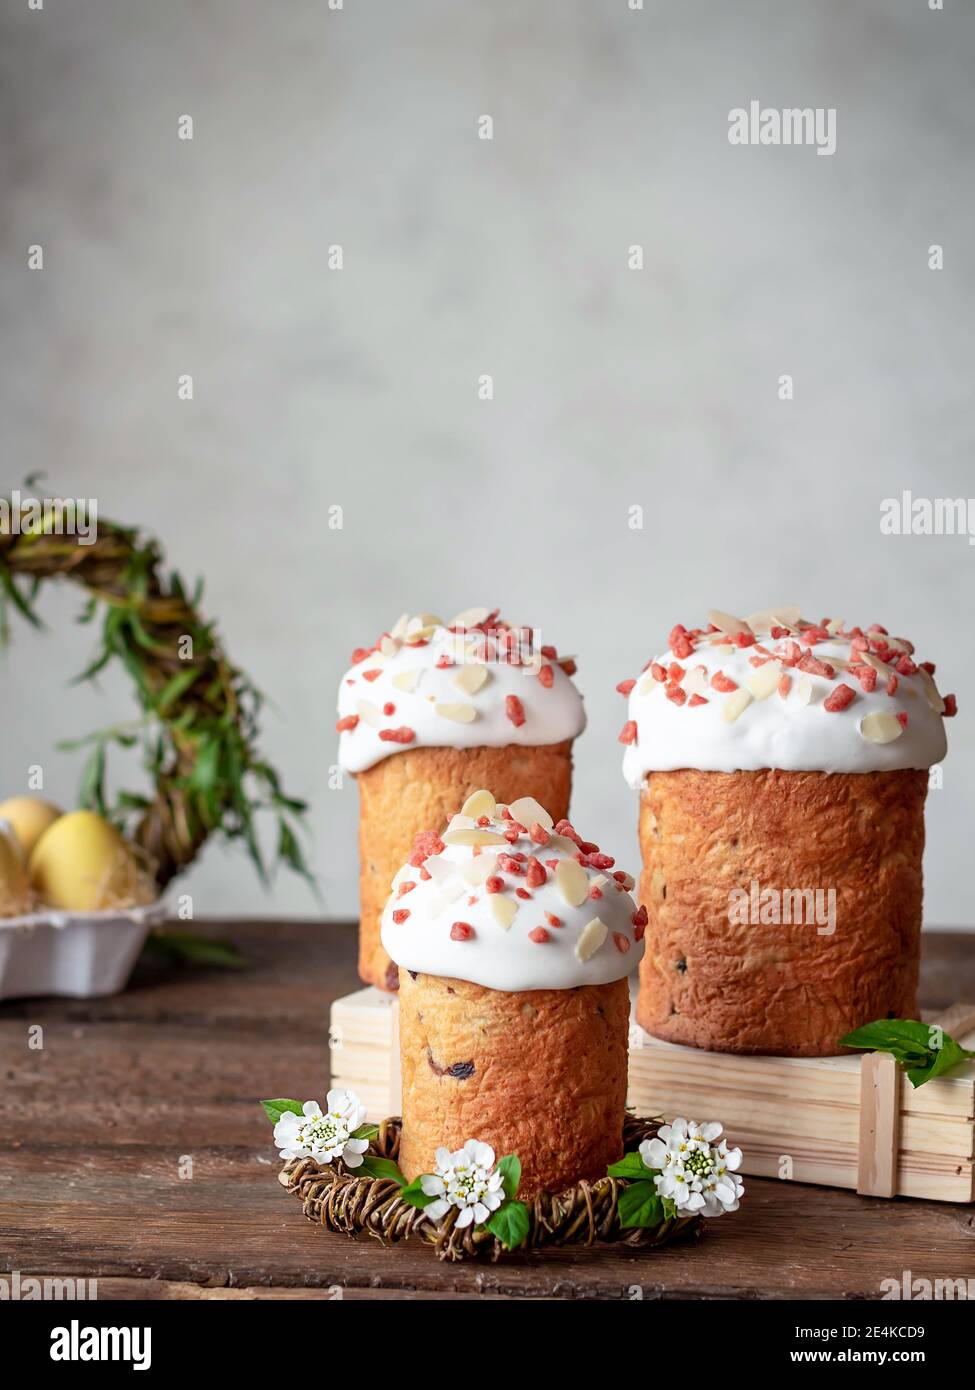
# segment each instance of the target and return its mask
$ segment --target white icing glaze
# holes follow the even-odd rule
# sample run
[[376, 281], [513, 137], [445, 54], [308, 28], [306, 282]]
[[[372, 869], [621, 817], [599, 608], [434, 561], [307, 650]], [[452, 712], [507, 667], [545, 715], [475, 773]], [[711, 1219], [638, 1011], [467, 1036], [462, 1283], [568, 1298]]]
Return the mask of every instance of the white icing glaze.
[[[512, 843], [489, 844], [476, 853], [472, 846], [449, 843], [423, 862], [431, 878], [422, 879], [418, 865], [406, 864], [397, 874], [382, 918], [381, 939], [392, 959], [403, 969], [463, 980], [506, 992], [599, 985], [623, 978], [638, 965], [644, 951], [643, 927], [632, 920], [638, 909], [631, 894], [634, 879], [624, 874], [622, 884], [614, 878], [615, 866], [579, 865], [577, 845], [552, 831], [548, 845], [538, 845], [524, 832]], [[497, 857], [507, 854], [535, 857], [545, 873], [545, 882], [528, 888], [525, 877], [498, 866]], [[455, 816], [443, 834], [474, 827], [498, 836], [513, 828], [499, 808], [484, 826], [469, 817]], [[560, 886], [560, 873], [576, 874], [585, 896], [581, 904], [571, 905]], [[487, 869], [504, 883], [503, 891], [490, 893], [484, 883], [470, 883], [465, 875], [487, 875]], [[503, 926], [495, 914], [498, 899], [508, 914], [517, 906], [509, 926]], [[457, 940], [450, 934], [456, 923], [472, 929], [468, 939]], [[542, 927], [548, 939], [536, 942], [529, 934]], [[552, 864], [570, 863], [576, 868], [562, 872]], [[562, 925], [553, 927], [546, 914], [554, 915]], [[519, 888], [531, 894], [527, 900], [516, 895]], [[598, 942], [586, 959], [586, 945]], [[407, 882], [416, 886], [401, 892]]]
[[[636, 724], [636, 739], [625, 746], [623, 772], [630, 787], [639, 788], [648, 772], [686, 768], [727, 772], [766, 769], [855, 773], [902, 769], [926, 769], [943, 759], [947, 746], [938, 692], [927, 674], [903, 674], [872, 651], [878, 670], [875, 690], [865, 691], [857, 674], [836, 664], [832, 679], [781, 663], [780, 673], [791, 677], [791, 689], [783, 699], [773, 683], [771, 693], [761, 698], [762, 668], [752, 664], [755, 646], [731, 646], [732, 638], [710, 633], [693, 639], [693, 654], [679, 657], [669, 650], [656, 661], [665, 668], [675, 661], [686, 671], [678, 683], [687, 694], [697, 688], [707, 704], [678, 704], [667, 697], [665, 683], [654, 679], [650, 667], [638, 676], [628, 699], [628, 720]], [[789, 638], [768, 636], [768, 626], [755, 618], [758, 645], [777, 655], [794, 655], [793, 641], [819, 661], [862, 664], [848, 629], [808, 646], [800, 640], [803, 631], [795, 621]], [[862, 731], [865, 715], [907, 716], [906, 727], [888, 742], [871, 742]], [[841, 683], [850, 687], [856, 696], [843, 710], [828, 711], [824, 702]], [[743, 701], [750, 679], [758, 682], [757, 692], [733, 721], [726, 718], [726, 702]], [[736, 683], [738, 692], [721, 693], [710, 682], [718, 671]], [[897, 675], [897, 689], [891, 696], [885, 692], [889, 672]], [[803, 703], [799, 684], [807, 681], [810, 699]], [[863, 634], [875, 643], [885, 640], [882, 634], [871, 631]], [[871, 720], [866, 729], [872, 733], [879, 721]], [[704, 679], [691, 673], [703, 665]], [[908, 653], [894, 651], [895, 660]]]
[[[338, 707], [340, 726], [339, 762], [344, 771], [355, 774], [408, 747], [449, 747], [458, 748], [549, 745], [578, 737], [586, 723], [581, 694], [552, 655], [523, 651], [524, 665], [501, 659], [498, 639], [471, 625], [466, 634], [453, 632], [438, 619], [418, 627], [425, 644], [412, 644], [403, 618], [388, 638], [344, 674], [339, 688]], [[381, 738], [383, 731], [411, 730], [413, 737], [400, 742]], [[519, 701], [525, 722], [516, 725], [510, 713], [511, 700]], [[459, 687], [458, 677], [473, 683], [485, 677], [477, 689]], [[488, 632], [502, 634], [509, 630], [496, 623]], [[357, 718], [354, 728], [341, 728], [342, 721]], [[444, 667], [437, 664], [449, 660], [455, 664]]]

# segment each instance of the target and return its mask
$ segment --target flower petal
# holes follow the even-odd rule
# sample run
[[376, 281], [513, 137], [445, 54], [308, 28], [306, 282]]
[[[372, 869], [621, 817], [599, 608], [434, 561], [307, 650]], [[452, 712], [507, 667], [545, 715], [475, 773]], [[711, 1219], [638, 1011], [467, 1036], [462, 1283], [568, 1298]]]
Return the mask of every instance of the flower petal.
[[423, 1174], [420, 1179], [421, 1189], [424, 1195], [433, 1196], [442, 1196], [446, 1190], [442, 1177], [435, 1175]]
[[667, 1159], [668, 1149], [658, 1136], [650, 1140], [644, 1140], [639, 1147], [640, 1156], [646, 1167], [654, 1169], [662, 1169]]
[[461, 1209], [455, 1224], [457, 1228], [464, 1228], [472, 1223], [474, 1219], [474, 1208], [469, 1205]]

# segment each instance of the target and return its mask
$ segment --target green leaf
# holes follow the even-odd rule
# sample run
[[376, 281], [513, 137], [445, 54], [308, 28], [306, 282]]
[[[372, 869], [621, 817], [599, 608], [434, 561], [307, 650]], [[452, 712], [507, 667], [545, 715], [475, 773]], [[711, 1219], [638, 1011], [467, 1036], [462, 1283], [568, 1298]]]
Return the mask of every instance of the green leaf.
[[371, 1140], [378, 1136], [379, 1130], [376, 1124], [365, 1123], [357, 1128], [353, 1133], [351, 1137], [361, 1140]]
[[527, 1207], [523, 1202], [509, 1199], [490, 1215], [484, 1225], [501, 1243], [508, 1250], [514, 1250], [524, 1243], [529, 1234], [530, 1224]]
[[174, 675], [163, 688], [155, 702], [157, 710], [163, 712], [192, 686], [197, 679], [200, 673], [197, 668], [190, 668]]
[[948, 1033], [942, 1033], [934, 1026], [915, 1020], [894, 1020], [877, 1020], [850, 1033], [840, 1040], [840, 1045], [890, 1053], [902, 1067], [915, 1088], [929, 1080], [946, 1072], [964, 1060], [975, 1058], [975, 1052], [964, 1049]]
[[608, 1166], [607, 1171], [609, 1176], [625, 1179], [630, 1181], [647, 1179], [649, 1173], [653, 1171], [645, 1165], [638, 1151], [632, 1151], [625, 1154], [624, 1158]]
[[915, 1088], [926, 1081], [943, 1074], [967, 1059], [975, 1058], [975, 1052], [963, 1049], [951, 1035], [943, 1034], [941, 1048], [933, 1050], [934, 1054], [933, 1063], [928, 1067], [907, 1068], [907, 1075]]
[[303, 1117], [304, 1113], [302, 1103], [292, 1099], [275, 1099], [271, 1100], [262, 1100], [261, 1103], [269, 1120], [275, 1125], [284, 1113], [292, 1113]]
[[[393, 1160], [366, 1154], [363, 1158], [362, 1164], [353, 1171], [362, 1172], [374, 1177], [392, 1179], [406, 1190], [406, 1180], [398, 1166]], [[419, 1205], [415, 1201], [413, 1205]], [[405, 1196], [405, 1191], [401, 1195]]]
[[618, 1210], [621, 1228], [635, 1227], [652, 1229], [661, 1224], [664, 1218], [663, 1203], [652, 1181], [641, 1181], [627, 1184], [620, 1193], [618, 1200]]
[[199, 936], [181, 931], [162, 929], [151, 932], [146, 945], [173, 960], [192, 965], [209, 966], [231, 969], [242, 969], [247, 963], [246, 958], [228, 941]]
[[27, 600], [21, 593], [12, 575], [5, 569], [0, 568], [0, 582], [6, 595], [14, 606], [31, 625], [38, 629], [42, 629], [44, 625]]
[[503, 1189], [507, 1198], [512, 1199], [516, 1197], [520, 1182], [522, 1169], [519, 1157], [513, 1154], [502, 1156], [498, 1162], [497, 1167], [503, 1181]]
[[106, 808], [105, 802], [104, 781], [106, 763], [106, 750], [104, 741], [99, 741], [91, 753], [83, 771], [81, 785], [79, 791], [79, 801], [82, 807], [95, 810], [104, 815]]

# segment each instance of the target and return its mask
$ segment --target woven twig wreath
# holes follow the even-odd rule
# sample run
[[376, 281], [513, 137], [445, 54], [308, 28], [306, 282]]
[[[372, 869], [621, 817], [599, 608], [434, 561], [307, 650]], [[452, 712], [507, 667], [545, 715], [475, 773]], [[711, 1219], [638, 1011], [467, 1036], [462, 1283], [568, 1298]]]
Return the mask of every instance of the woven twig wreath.
[[[79, 621], [91, 622], [104, 610], [100, 646], [79, 679], [92, 679], [114, 659], [120, 660], [133, 680], [144, 716], [135, 729], [123, 726], [93, 735], [82, 787], [81, 801], [121, 823], [144, 855], [160, 888], [188, 866], [212, 832], [242, 839], [262, 878], [266, 872], [254, 825], [255, 812], [268, 807], [277, 818], [277, 856], [299, 872], [307, 873], [293, 825], [305, 806], [284, 794], [275, 770], [260, 758], [255, 745], [261, 696], [246, 677], [227, 661], [213, 626], [198, 612], [201, 585], [191, 595], [177, 573], [163, 573], [160, 546], [137, 531], [99, 519], [94, 539], [29, 527], [0, 530], [0, 595], [5, 601], [0, 642], [8, 636], [6, 612], [11, 606], [36, 627], [42, 626], [33, 604], [43, 580], [67, 579], [81, 586], [90, 596]], [[152, 797], [121, 792], [112, 807], [105, 805], [104, 778], [107, 747], [113, 743], [130, 746], [141, 740], [145, 765], [155, 785]]]
[[[398, 1197], [399, 1188], [394, 1179], [357, 1175], [340, 1163], [321, 1166], [312, 1158], [291, 1159], [278, 1175], [280, 1183], [301, 1202], [304, 1215], [314, 1223], [345, 1235], [369, 1234], [384, 1243], [416, 1238], [432, 1245], [439, 1259], [487, 1258], [496, 1260], [507, 1251], [490, 1231], [455, 1227], [453, 1211], [435, 1227], [425, 1219], [423, 1212]], [[660, 1246], [691, 1235], [699, 1229], [702, 1219], [696, 1215], [665, 1220], [656, 1228], [623, 1228], [619, 1222], [618, 1198], [626, 1183], [608, 1176], [592, 1182], [581, 1181], [559, 1194], [539, 1194], [528, 1206], [530, 1229], [526, 1242], [517, 1253], [549, 1247], [611, 1243], [634, 1247]], [[389, 1159], [398, 1157], [401, 1119], [392, 1117], [381, 1124], [368, 1152]], [[626, 1116], [622, 1146], [628, 1152], [656, 1134], [661, 1122]]]

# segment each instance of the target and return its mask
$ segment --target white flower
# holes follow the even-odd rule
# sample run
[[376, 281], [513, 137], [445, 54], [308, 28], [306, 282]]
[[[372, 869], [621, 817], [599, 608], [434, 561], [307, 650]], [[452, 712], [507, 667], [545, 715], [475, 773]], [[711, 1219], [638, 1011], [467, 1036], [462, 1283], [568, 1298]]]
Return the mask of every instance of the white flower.
[[324, 1115], [317, 1101], [305, 1101], [302, 1116], [289, 1111], [282, 1114], [273, 1131], [273, 1138], [284, 1160], [300, 1157], [312, 1157], [322, 1164], [341, 1158], [349, 1168], [362, 1165], [362, 1156], [368, 1147], [368, 1141], [351, 1137], [364, 1121], [366, 1112], [354, 1092], [343, 1090], [329, 1090], [326, 1100], [327, 1109]]
[[654, 1180], [658, 1194], [673, 1200], [679, 1211], [689, 1214], [699, 1212], [707, 1218], [737, 1209], [745, 1187], [736, 1172], [742, 1161], [742, 1154], [739, 1148], [728, 1149], [726, 1139], [714, 1144], [722, 1132], [722, 1125], [714, 1121], [703, 1124], [678, 1118], [670, 1125], [661, 1127], [656, 1138], [642, 1142], [638, 1151], [645, 1165], [658, 1171]]
[[445, 1147], [438, 1148], [436, 1155], [436, 1173], [421, 1176], [421, 1186], [423, 1193], [436, 1199], [424, 1208], [425, 1215], [433, 1222], [439, 1221], [454, 1205], [460, 1209], [455, 1226], [462, 1228], [472, 1224], [481, 1224], [501, 1205], [505, 1197], [502, 1174], [494, 1170], [495, 1153], [490, 1145], [472, 1139], [467, 1141], [462, 1149], [452, 1153]]

